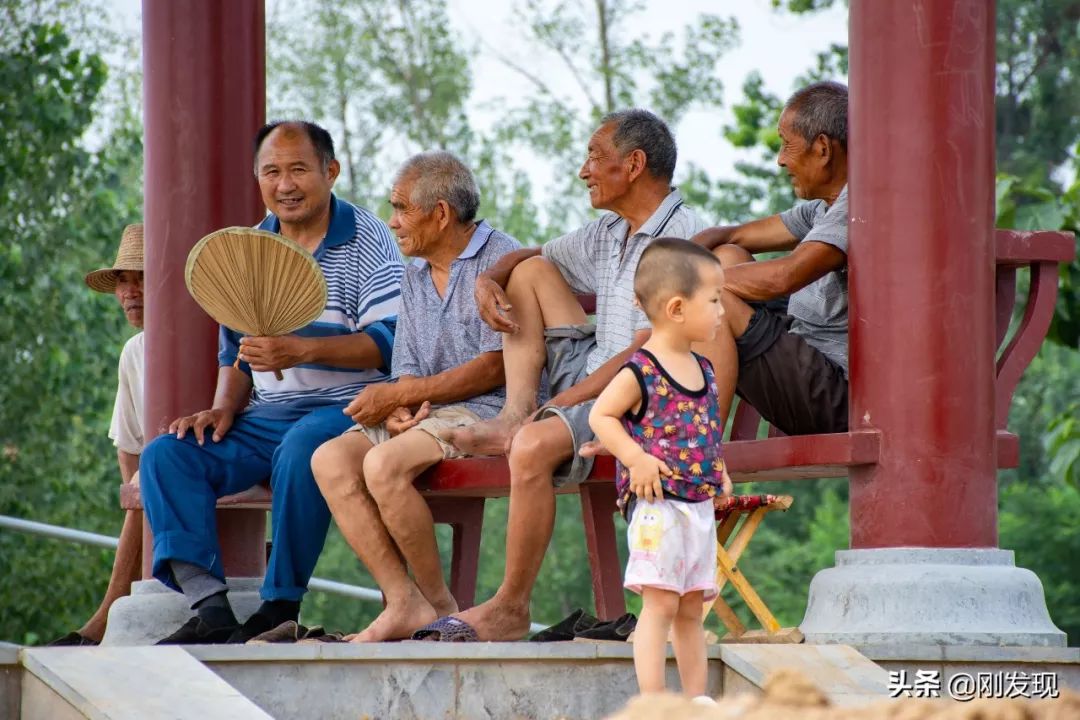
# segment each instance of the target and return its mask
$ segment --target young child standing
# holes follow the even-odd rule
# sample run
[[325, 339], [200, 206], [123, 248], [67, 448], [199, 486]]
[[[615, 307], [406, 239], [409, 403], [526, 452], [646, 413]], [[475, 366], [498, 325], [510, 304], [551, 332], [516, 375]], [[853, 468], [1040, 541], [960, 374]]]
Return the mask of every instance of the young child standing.
[[617, 488], [620, 508], [629, 521], [628, 535], [630, 554], [624, 585], [642, 596], [643, 607], [634, 635], [634, 660], [640, 693], [664, 691], [666, 644], [671, 633], [683, 692], [691, 697], [704, 696], [707, 676], [702, 604], [716, 595], [716, 544], [713, 497], [731, 494], [731, 482], [722, 458], [721, 442], [723, 429], [712, 366], [708, 360], [690, 351], [693, 343], [714, 340], [723, 312], [721, 296], [724, 279], [721, 264], [710, 252], [691, 242], [665, 238], [654, 241], [642, 254], [633, 283], [636, 299], [653, 325], [650, 339], [634, 354], [598, 398], [588, 418], [597, 438], [618, 460]]

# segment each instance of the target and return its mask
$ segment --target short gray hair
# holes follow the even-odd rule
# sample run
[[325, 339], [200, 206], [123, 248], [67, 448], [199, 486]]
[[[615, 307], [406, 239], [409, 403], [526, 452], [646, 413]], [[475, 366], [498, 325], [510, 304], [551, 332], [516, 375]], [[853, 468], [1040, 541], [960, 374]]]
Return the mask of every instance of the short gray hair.
[[821, 134], [836, 141], [847, 150], [848, 87], [840, 82], [825, 81], [812, 84], [794, 93], [784, 106], [784, 112], [792, 112], [791, 121], [792, 127], [810, 144]]
[[602, 118], [601, 125], [615, 123], [613, 142], [617, 150], [624, 155], [639, 149], [646, 155], [646, 166], [652, 176], [665, 182], [670, 182], [673, 176], [677, 157], [677, 151], [674, 137], [666, 123], [652, 112], [637, 107], [610, 113]]
[[447, 151], [431, 151], [414, 155], [403, 164], [395, 176], [394, 186], [407, 179], [414, 179], [411, 191], [410, 202], [427, 212], [432, 212], [439, 200], [444, 200], [455, 213], [459, 222], [466, 223], [474, 221], [479, 205], [479, 194], [473, 174], [459, 158]]

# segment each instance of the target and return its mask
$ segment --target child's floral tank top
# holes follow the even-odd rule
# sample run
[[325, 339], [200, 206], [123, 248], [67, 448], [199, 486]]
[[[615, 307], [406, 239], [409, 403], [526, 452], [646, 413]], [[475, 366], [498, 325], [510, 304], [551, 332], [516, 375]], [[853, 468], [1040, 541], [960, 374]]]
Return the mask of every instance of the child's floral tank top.
[[[624, 366], [633, 372], [640, 386], [642, 401], [636, 414], [631, 408], [621, 419], [629, 435], [648, 453], [662, 460], [673, 473], [671, 477], [660, 476], [666, 494], [693, 502], [707, 500], [721, 493], [723, 464], [722, 449], [723, 419], [719, 417], [718, 391], [711, 363], [704, 357], [694, 354], [702, 370], [705, 385], [698, 391], [688, 390], [673, 379], [648, 350], [639, 349]], [[619, 463], [616, 478], [619, 507], [624, 511], [631, 496], [629, 470]]]

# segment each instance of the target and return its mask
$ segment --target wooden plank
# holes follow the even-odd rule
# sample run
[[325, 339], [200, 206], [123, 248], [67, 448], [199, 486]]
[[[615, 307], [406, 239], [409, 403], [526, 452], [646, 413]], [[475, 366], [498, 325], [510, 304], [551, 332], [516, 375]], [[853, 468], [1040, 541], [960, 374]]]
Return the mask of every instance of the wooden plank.
[[753, 536], [763, 520], [767, 510], [764, 508], [757, 508], [750, 513], [749, 517], [743, 522], [731, 543], [726, 550], [732, 564], [737, 563], [742, 554], [745, 550]]
[[730, 557], [725, 553], [718, 553], [718, 562], [727, 578], [736, 589], [765, 630], [775, 632], [780, 629], [780, 625], [757, 593], [735, 564], [732, 563]]
[[717, 539], [718, 545], [723, 546], [727, 541], [739, 520], [742, 515], [740, 511], [733, 511], [728, 516], [717, 528]]
[[995, 259], [997, 265], [1023, 265], [1041, 261], [1070, 262], [1076, 254], [1075, 241], [1072, 232], [1054, 231], [1022, 231], [1007, 229], [997, 229], [995, 233]]
[[747, 629], [728, 604], [718, 595], [713, 602], [713, 609], [729, 632], [729, 637], [738, 638], [747, 632]]

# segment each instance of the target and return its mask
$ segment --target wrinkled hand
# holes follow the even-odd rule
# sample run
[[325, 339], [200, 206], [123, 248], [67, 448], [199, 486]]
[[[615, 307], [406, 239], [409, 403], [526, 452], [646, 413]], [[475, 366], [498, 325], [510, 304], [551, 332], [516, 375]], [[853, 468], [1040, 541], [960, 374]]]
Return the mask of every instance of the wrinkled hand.
[[474, 299], [481, 318], [489, 327], [498, 332], [514, 334], [519, 328], [511, 313], [512, 307], [502, 287], [495, 281], [481, 274], [477, 277], [474, 287]]
[[645, 452], [629, 466], [630, 482], [630, 490], [640, 499], [650, 503], [657, 499], [663, 499], [663, 487], [660, 479], [661, 475], [670, 477], [672, 472], [663, 461]]
[[386, 419], [386, 428], [391, 437], [396, 436], [414, 427], [430, 415], [430, 402], [425, 401], [416, 412], [415, 414], [405, 407], [399, 407], [392, 412]]
[[722, 466], [721, 485], [721, 497], [724, 498], [731, 496], [733, 493], [733, 483], [729, 474], [725, 462]]
[[304, 339], [294, 334], [275, 337], [242, 337], [239, 346], [239, 358], [250, 365], [253, 371], [264, 372], [278, 371], [296, 366], [303, 362]]
[[183, 439], [190, 428], [200, 446], [204, 444], [204, 434], [207, 427], [214, 427], [212, 438], [213, 442], [219, 442], [231, 428], [236, 414], [230, 410], [220, 409], [210, 409], [174, 420], [169, 427], [169, 433], [175, 433], [178, 439]]
[[400, 397], [400, 391], [395, 383], [374, 383], [365, 387], [349, 404], [342, 412], [351, 417], [357, 424], [369, 427], [375, 426], [383, 422], [393, 412], [403, 404]]

